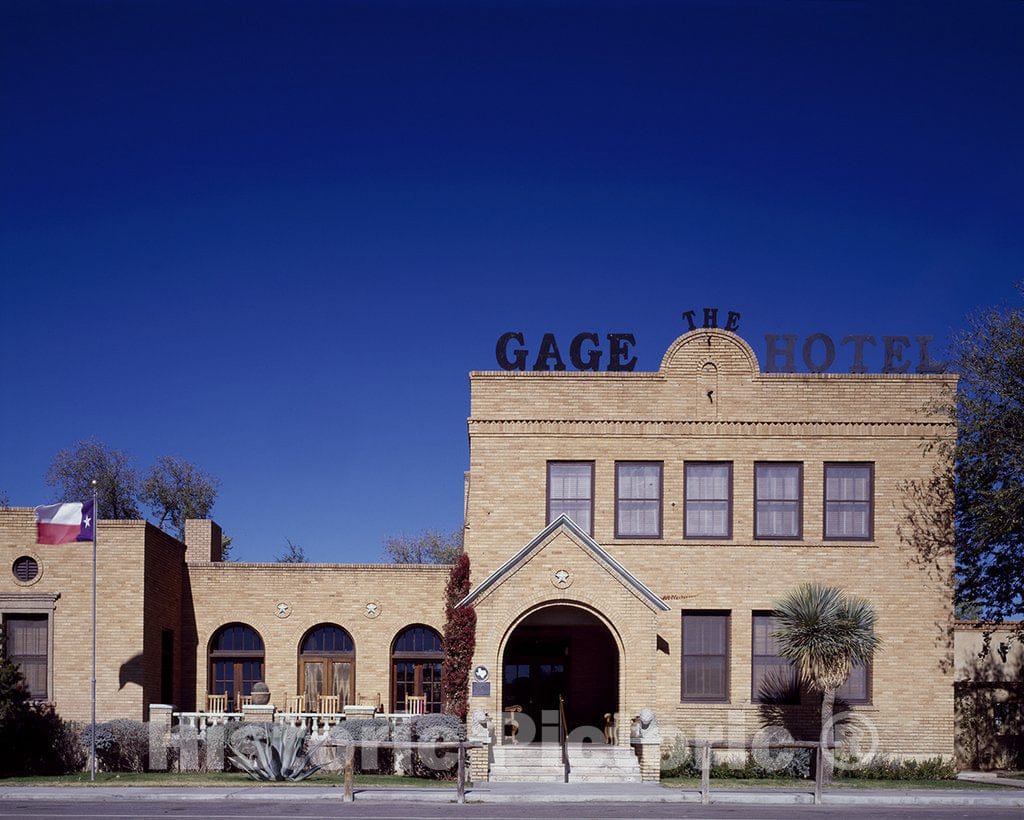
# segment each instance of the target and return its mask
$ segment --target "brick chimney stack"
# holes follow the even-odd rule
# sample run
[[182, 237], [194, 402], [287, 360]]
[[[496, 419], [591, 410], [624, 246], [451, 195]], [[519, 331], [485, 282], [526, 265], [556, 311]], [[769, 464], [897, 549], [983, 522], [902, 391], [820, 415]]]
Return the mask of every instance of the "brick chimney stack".
[[211, 561], [218, 562], [222, 560], [222, 531], [218, 524], [209, 519], [187, 519], [185, 523], [185, 541], [186, 549], [185, 562], [206, 562]]

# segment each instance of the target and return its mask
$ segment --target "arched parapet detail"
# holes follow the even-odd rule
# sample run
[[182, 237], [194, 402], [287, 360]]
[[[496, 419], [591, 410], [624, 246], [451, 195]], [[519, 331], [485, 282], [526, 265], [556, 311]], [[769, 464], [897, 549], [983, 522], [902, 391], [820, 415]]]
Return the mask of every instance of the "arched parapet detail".
[[734, 333], [717, 328], [700, 328], [688, 332], [677, 338], [667, 350], [658, 371], [664, 375], [694, 376], [711, 364], [718, 374], [727, 375], [758, 376], [761, 372], [756, 355], [748, 343], [741, 337]]

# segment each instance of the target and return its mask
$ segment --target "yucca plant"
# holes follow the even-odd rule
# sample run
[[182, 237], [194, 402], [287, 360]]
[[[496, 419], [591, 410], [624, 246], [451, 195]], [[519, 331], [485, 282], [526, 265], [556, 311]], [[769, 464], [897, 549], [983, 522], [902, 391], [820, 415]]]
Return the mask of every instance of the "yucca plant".
[[[296, 728], [280, 724], [255, 727], [251, 730], [237, 733], [228, 744], [234, 754], [229, 756], [230, 762], [254, 779], [266, 781], [301, 781], [323, 768], [324, 764], [313, 764], [310, 759], [325, 740], [319, 742], [305, 753], [302, 752], [307, 732], [305, 727]], [[242, 744], [251, 745], [256, 757], [252, 758], [242, 751]]]
[[[780, 643], [779, 654], [793, 661], [802, 682], [810, 690], [821, 693], [821, 732], [832, 726], [836, 690], [848, 679], [853, 663], [867, 664], [880, 643], [874, 632], [876, 617], [873, 607], [866, 599], [845, 595], [840, 589], [815, 583], [802, 585], [774, 604], [776, 629], [774, 635]], [[823, 782], [831, 782], [833, 768], [832, 755], [825, 755], [823, 762]]]

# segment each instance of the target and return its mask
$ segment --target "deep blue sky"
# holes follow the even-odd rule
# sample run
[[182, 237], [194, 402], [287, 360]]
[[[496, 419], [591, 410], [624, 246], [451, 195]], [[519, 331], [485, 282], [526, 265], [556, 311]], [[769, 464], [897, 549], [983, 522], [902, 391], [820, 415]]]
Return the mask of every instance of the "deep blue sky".
[[1024, 276], [1024, 45], [1024, 3], [912, 4], [829, 2], [614, 3], [64, 2], [6, 0], [0, 7], [0, 431], [0, 488], [19, 506], [51, 500], [43, 475], [56, 450], [87, 436], [130, 451], [141, 469], [166, 452], [192, 458], [224, 482], [214, 513], [244, 560], [269, 560], [290, 537], [318, 561], [379, 561], [385, 534], [460, 526], [470, 369], [494, 369], [494, 341], [504, 330], [523, 330], [533, 348], [548, 329], [566, 346], [575, 331], [635, 332], [640, 369], [655, 370], [665, 349], [686, 327], [680, 312], [710, 305], [743, 313], [740, 330], [763, 360], [765, 333], [950, 334], [977, 307], [1017, 299], [1011, 283]]

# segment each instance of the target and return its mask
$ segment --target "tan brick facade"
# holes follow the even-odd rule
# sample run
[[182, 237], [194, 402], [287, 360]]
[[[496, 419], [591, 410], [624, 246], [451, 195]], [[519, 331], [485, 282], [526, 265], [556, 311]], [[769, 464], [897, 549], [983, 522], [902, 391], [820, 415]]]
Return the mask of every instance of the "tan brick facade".
[[[209, 678], [208, 647], [218, 628], [238, 621], [256, 629], [264, 643], [265, 676], [275, 704], [283, 708], [288, 696], [300, 691], [298, 657], [300, 642], [311, 626], [334, 623], [348, 631], [355, 643], [357, 693], [381, 695], [383, 708], [390, 709], [390, 653], [395, 636], [405, 627], [419, 623], [443, 631], [443, 591], [449, 568], [441, 566], [243, 564], [214, 562], [184, 563], [185, 546], [148, 523], [137, 521], [100, 521], [98, 530], [97, 663], [97, 717], [102, 720], [118, 717], [146, 719], [149, 703], [161, 703], [162, 632], [173, 634], [172, 703], [183, 711], [204, 707]], [[19, 584], [8, 569], [0, 578], [0, 614], [53, 614], [50, 624], [52, 689], [47, 696], [67, 719], [89, 719], [91, 663], [91, 543], [36, 545], [32, 508], [0, 508], [0, 561], [9, 569], [19, 556], [32, 555], [40, 566], [40, 576], [30, 585]], [[197, 522], [193, 531], [209, 534], [211, 522]], [[377, 617], [366, 617], [366, 603], [377, 604]], [[280, 603], [287, 604], [287, 617], [277, 617]]]
[[[475, 578], [484, 578], [546, 525], [546, 471], [549, 460], [594, 462], [594, 539], [672, 607], [653, 617], [640, 607], [625, 608], [617, 601], [605, 576], [584, 574], [564, 593], [555, 594], [545, 574], [560, 561], [572, 568], [570, 556], [549, 559], [536, 572], [511, 575], [506, 594], [479, 602], [478, 661], [495, 670], [508, 626], [545, 599], [575, 601], [605, 614], [625, 648], [620, 712], [629, 718], [645, 705], [655, 710], [664, 735], [748, 737], [764, 723], [763, 709], [751, 702], [752, 612], [770, 610], [774, 600], [804, 581], [822, 581], [867, 598], [875, 605], [883, 646], [871, 670], [871, 704], [854, 707], [876, 723], [884, 751], [899, 755], [952, 754], [951, 589], [947, 579], [935, 579], [915, 564], [913, 551], [898, 533], [906, 514], [902, 482], [930, 477], [934, 459], [922, 445], [954, 434], [952, 426], [929, 412], [928, 405], [956, 385], [950, 376], [761, 374], [752, 351], [740, 338], [720, 330], [697, 330], [674, 342], [657, 373], [485, 372], [471, 374], [470, 460], [466, 532]], [[681, 610], [730, 612], [729, 703], [681, 703]], [[871, 462], [874, 466], [874, 531], [870, 541], [823, 540], [823, 478], [825, 462]], [[803, 464], [803, 539], [784, 541], [754, 539], [754, 463], [761, 461], [795, 461]], [[732, 538], [713, 541], [683, 538], [684, 464], [688, 461], [724, 461], [733, 463]], [[615, 462], [663, 461], [662, 538], [620, 539], [615, 538]], [[814, 731], [817, 703], [790, 708], [788, 724]], [[489, 699], [477, 699], [474, 705], [492, 713], [500, 708], [501, 686], [498, 681]]]
[[[615, 676], [620, 743], [628, 742], [627, 722], [644, 707], [654, 709], [663, 735], [748, 737], [766, 720], [762, 708], [751, 702], [752, 613], [771, 609], [773, 601], [803, 581], [823, 581], [869, 599], [876, 607], [882, 647], [871, 669], [871, 702], [854, 708], [874, 721], [884, 752], [913, 756], [953, 753], [953, 684], [950, 579], [931, 577], [916, 564], [905, 534], [905, 482], [929, 478], [935, 464], [924, 444], [954, 435], [953, 427], [927, 409], [956, 383], [950, 376], [762, 374], [747, 343], [721, 330], [699, 330], [682, 336], [669, 349], [658, 372], [480, 372], [471, 374], [470, 463], [466, 479], [466, 544], [476, 588], [546, 527], [548, 461], [593, 461], [593, 541], [624, 569], [621, 573], [565, 528], [557, 529], [520, 564], [507, 570], [473, 601], [478, 615], [476, 663], [490, 670], [490, 693], [471, 699], [472, 708], [486, 710], [497, 726], [504, 701], [504, 653], [519, 624], [555, 606], [573, 607], [606, 629], [620, 662], [587, 674]], [[406, 626], [421, 623], [441, 631], [446, 566], [241, 564], [219, 562], [219, 528], [211, 522], [188, 522], [186, 546], [143, 522], [99, 522], [99, 717], [145, 717], [148, 704], [161, 701], [168, 633], [173, 635], [171, 692], [178, 708], [202, 707], [209, 684], [208, 648], [218, 628], [239, 621], [257, 630], [265, 645], [265, 678], [277, 706], [299, 690], [298, 651], [305, 632], [321, 622], [343, 626], [355, 642], [356, 692], [382, 695], [386, 710], [401, 706], [390, 702], [392, 640]], [[89, 698], [91, 544], [37, 547], [31, 508], [0, 510], [0, 558], [8, 568], [19, 555], [36, 555], [43, 573], [30, 585], [19, 584], [8, 571], [0, 572], [0, 612], [52, 612], [51, 698], [65, 717], [86, 718]], [[729, 612], [728, 703], [701, 704], [681, 702], [681, 611]], [[824, 463], [865, 461], [874, 465], [873, 537], [863, 542], [823, 539]], [[684, 465], [688, 460], [732, 463], [732, 537], [714, 541], [684, 538]], [[802, 538], [760, 541], [754, 537], [754, 463], [762, 461], [802, 463]], [[615, 538], [615, 465], [619, 461], [663, 462], [661, 538]], [[787, 716], [793, 726], [814, 729], [817, 705], [806, 701]], [[629, 584], [632, 577], [670, 608], [664, 612]], [[572, 582], [560, 586], [554, 575], [567, 571]]]

